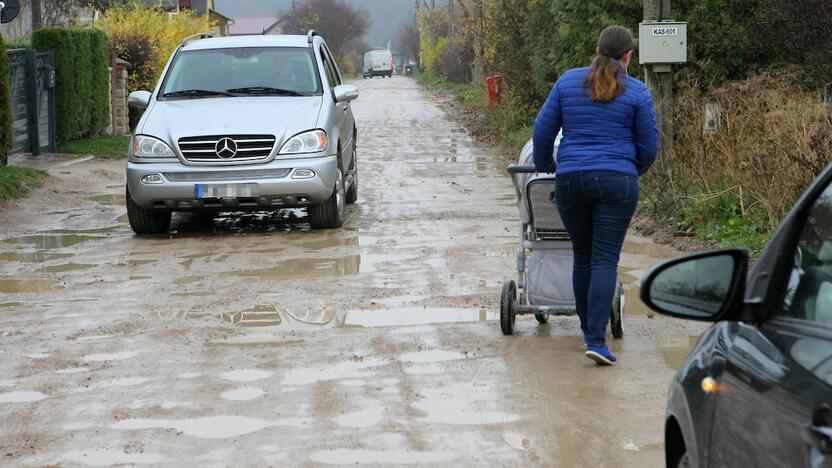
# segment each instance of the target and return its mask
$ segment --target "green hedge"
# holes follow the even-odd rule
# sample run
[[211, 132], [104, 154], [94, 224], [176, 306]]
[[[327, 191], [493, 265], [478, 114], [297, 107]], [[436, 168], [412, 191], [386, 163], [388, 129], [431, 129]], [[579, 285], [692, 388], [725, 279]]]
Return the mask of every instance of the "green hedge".
[[10, 90], [9, 63], [8, 56], [5, 52], [6, 48], [3, 43], [2, 37], [0, 37], [0, 163], [5, 164], [7, 157], [12, 145], [12, 122]]
[[33, 33], [32, 46], [39, 51], [51, 51], [55, 53], [56, 66], [57, 140], [61, 145], [73, 139], [84, 138], [99, 134], [108, 124], [109, 103], [108, 56], [108, 48], [105, 35], [100, 31], [85, 29], [40, 29]]

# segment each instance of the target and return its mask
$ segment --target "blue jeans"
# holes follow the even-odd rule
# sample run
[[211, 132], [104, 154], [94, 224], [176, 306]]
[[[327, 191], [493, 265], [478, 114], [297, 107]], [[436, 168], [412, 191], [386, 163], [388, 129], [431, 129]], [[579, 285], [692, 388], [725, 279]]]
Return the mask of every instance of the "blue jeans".
[[573, 283], [577, 312], [580, 318], [582, 330], [589, 346], [605, 346], [606, 332], [617, 282], [617, 268], [625, 236], [636, 207], [639, 194], [638, 177], [624, 173], [609, 171], [579, 171], [556, 176], [555, 191], [557, 208], [572, 241], [574, 254], [573, 271]]

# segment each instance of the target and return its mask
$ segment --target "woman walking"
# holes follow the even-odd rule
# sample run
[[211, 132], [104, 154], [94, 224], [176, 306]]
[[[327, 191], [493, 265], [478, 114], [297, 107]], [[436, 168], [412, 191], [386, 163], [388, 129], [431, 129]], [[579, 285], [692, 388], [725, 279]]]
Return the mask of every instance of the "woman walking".
[[[617, 266], [627, 230], [636, 208], [639, 194], [638, 177], [647, 171], [655, 159], [658, 148], [658, 133], [651, 95], [643, 82], [627, 75], [627, 68], [632, 58], [635, 42], [632, 32], [621, 26], [610, 26], [603, 30], [598, 41], [597, 56], [590, 67], [569, 70], [556, 82], [534, 123], [534, 161], [538, 170], [544, 172], [556, 171], [555, 194], [557, 208], [573, 243], [573, 287], [588, 357], [601, 365], [613, 365], [617, 361], [606, 345], [606, 328], [617, 282]], [[557, 152], [557, 164], [552, 158], [554, 139], [562, 129], [562, 139]]]

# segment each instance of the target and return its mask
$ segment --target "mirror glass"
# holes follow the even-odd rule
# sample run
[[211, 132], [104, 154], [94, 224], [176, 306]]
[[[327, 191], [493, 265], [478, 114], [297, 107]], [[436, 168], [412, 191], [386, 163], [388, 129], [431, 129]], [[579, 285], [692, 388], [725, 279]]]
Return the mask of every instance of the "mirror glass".
[[717, 315], [728, 298], [736, 264], [735, 258], [728, 253], [683, 261], [662, 271], [655, 276], [649, 290], [650, 298], [654, 305], [672, 314], [697, 318], [711, 318]]

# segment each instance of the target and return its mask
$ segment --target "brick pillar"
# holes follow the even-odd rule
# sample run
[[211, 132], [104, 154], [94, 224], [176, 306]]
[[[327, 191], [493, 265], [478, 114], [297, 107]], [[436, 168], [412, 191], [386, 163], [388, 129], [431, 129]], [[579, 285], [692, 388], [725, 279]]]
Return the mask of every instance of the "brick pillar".
[[114, 51], [111, 55], [111, 69], [110, 78], [111, 100], [111, 124], [107, 134], [114, 135], [121, 135], [128, 134], [130, 130], [127, 100], [128, 92], [128, 71], [129, 63], [116, 57]]

